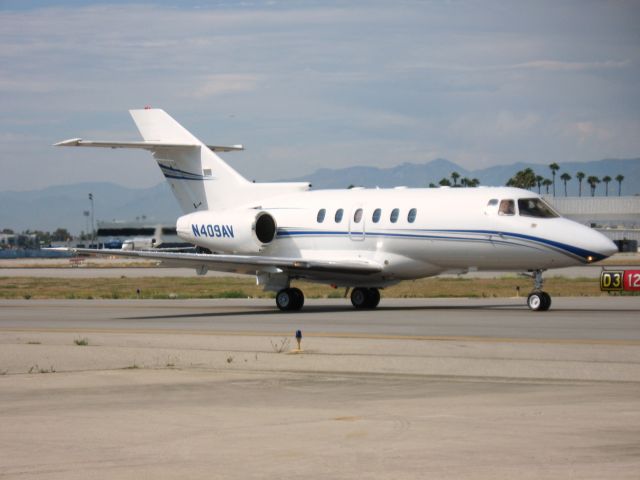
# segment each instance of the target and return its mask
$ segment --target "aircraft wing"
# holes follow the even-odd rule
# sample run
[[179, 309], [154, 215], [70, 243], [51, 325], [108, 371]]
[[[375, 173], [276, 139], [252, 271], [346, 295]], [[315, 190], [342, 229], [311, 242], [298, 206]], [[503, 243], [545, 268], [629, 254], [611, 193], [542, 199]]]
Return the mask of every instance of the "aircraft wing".
[[298, 259], [250, 255], [241, 255], [165, 252], [154, 250], [119, 250], [75, 248], [53, 248], [49, 250], [64, 251], [85, 255], [117, 256], [158, 260], [171, 266], [182, 267], [188, 267], [218, 271], [249, 274], [254, 274], [258, 271], [286, 271], [300, 274], [318, 272], [364, 275], [378, 273], [383, 269], [378, 263], [361, 260], [340, 260], [332, 261], [328, 260]]

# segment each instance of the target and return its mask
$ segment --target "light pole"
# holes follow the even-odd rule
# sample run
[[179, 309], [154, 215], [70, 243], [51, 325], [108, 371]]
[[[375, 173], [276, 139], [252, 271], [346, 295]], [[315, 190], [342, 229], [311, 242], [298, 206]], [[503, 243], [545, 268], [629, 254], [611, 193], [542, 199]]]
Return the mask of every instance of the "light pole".
[[85, 233], [87, 236], [89, 233], [89, 221], [90, 211], [85, 211], [87, 210], [83, 211], [83, 214], [85, 218], [85, 222], [86, 226]]
[[94, 207], [93, 194], [89, 192], [89, 199], [91, 203], [91, 236], [92, 242], [91, 240], [92, 245], [95, 245], [95, 238], [94, 217]]

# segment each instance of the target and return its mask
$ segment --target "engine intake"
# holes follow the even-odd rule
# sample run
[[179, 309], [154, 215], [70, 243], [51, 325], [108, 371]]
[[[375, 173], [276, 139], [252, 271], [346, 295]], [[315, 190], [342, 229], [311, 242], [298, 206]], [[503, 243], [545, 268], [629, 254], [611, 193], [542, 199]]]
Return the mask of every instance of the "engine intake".
[[265, 212], [261, 212], [256, 216], [255, 227], [255, 233], [258, 240], [263, 244], [267, 244], [271, 243], [274, 239], [276, 234], [276, 224], [274, 218], [269, 214]]

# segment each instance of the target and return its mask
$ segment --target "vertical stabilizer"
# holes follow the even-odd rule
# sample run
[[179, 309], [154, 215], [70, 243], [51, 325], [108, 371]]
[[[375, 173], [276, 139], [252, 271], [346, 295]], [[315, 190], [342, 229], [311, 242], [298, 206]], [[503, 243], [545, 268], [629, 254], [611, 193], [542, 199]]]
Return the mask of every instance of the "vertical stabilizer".
[[161, 109], [130, 110], [132, 117], [146, 144], [147, 143], [179, 203], [185, 213], [203, 210], [224, 208], [238, 203], [240, 192], [250, 185], [248, 181], [227, 164], [204, 144]]
[[56, 143], [55, 146], [76, 147], [131, 148], [151, 151], [180, 205], [185, 213], [207, 210], [221, 210], [249, 205], [249, 208], [255, 208], [255, 204], [265, 198], [294, 192], [307, 191], [311, 186], [307, 183], [254, 183], [247, 180], [221, 159], [214, 151], [226, 151], [241, 150], [242, 146], [235, 145], [230, 147], [208, 146], [199, 140], [161, 109], [129, 110], [144, 141], [98, 141], [75, 138]]

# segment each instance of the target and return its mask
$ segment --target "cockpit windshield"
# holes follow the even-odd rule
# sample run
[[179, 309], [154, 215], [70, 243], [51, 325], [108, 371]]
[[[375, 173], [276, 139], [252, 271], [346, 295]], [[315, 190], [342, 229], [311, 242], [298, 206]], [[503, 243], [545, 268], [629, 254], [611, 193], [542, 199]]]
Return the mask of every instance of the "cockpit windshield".
[[522, 216], [526, 216], [540, 218], [554, 218], [559, 216], [545, 201], [540, 198], [526, 198], [524, 199], [518, 199], [518, 204], [519, 214]]

